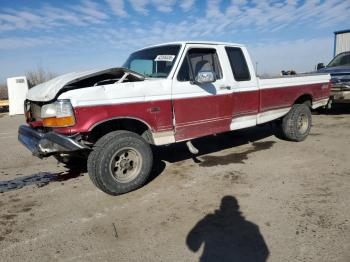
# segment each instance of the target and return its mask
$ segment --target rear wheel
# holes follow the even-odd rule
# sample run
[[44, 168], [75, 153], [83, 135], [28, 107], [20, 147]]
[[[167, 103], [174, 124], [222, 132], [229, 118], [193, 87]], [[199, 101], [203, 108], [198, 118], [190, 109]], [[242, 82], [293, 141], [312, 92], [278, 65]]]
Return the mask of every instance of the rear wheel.
[[297, 142], [305, 140], [309, 133], [311, 128], [312, 121], [310, 108], [305, 104], [295, 104], [292, 108], [288, 113], [288, 114], [284, 116], [281, 122], [280, 130], [282, 134], [282, 137], [288, 140]]
[[150, 146], [143, 138], [136, 134], [128, 131], [115, 131], [104, 136], [99, 140], [98, 140], [88, 158], [88, 172], [91, 179], [96, 186], [103, 191], [112, 195], [116, 195], [128, 192], [136, 189], [142, 186], [146, 181], [151, 171], [153, 160], [152, 152]]

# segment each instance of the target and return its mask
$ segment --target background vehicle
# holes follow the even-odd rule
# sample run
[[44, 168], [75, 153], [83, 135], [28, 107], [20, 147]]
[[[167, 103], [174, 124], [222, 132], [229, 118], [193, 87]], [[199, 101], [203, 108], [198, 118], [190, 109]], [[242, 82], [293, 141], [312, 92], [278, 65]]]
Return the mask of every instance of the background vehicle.
[[327, 73], [331, 74], [332, 89], [331, 94], [331, 101], [337, 103], [350, 103], [350, 30], [344, 30], [335, 32], [334, 51], [334, 57], [326, 67], [323, 63], [318, 63], [317, 68], [318, 72], [323, 73]]
[[344, 52], [339, 54], [335, 57], [332, 60], [326, 67], [322, 67], [318, 66], [318, 72], [331, 74], [332, 89], [331, 92], [331, 100], [336, 103], [350, 103], [350, 51]]
[[153, 160], [151, 145], [157, 146], [186, 141], [190, 151], [196, 154], [196, 150], [191, 143], [192, 139], [223, 132], [245, 128], [273, 121], [279, 125], [284, 138], [293, 141], [302, 141], [308, 136], [311, 126], [311, 116], [310, 109], [326, 105], [328, 101], [330, 91], [329, 74], [323, 74], [287, 76], [264, 79], [256, 77], [248, 52], [243, 45], [227, 43], [205, 42], [176, 42], [146, 48], [131, 54], [123, 67], [66, 74], [34, 87], [28, 93], [25, 110], [28, 124], [19, 128], [19, 140], [37, 156], [42, 157], [52, 156], [69, 158], [79, 156], [88, 157], [88, 171], [91, 179], [95, 185], [106, 193], [114, 195], [128, 192], [137, 188], [144, 184], [150, 173]]

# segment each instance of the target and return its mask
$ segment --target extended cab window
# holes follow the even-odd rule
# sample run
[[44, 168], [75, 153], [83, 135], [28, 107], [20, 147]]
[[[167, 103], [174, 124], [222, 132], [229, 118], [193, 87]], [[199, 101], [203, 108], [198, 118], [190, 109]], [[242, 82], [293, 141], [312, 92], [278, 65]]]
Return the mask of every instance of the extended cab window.
[[248, 81], [251, 79], [249, 70], [243, 53], [241, 49], [239, 48], [229, 47], [225, 47], [229, 60], [234, 77], [236, 81]]
[[189, 81], [194, 78], [200, 71], [208, 70], [213, 71], [216, 76], [216, 79], [222, 79], [222, 72], [219, 61], [218, 56], [215, 49], [192, 48], [188, 51], [186, 56], [183, 61], [177, 77], [178, 81]]

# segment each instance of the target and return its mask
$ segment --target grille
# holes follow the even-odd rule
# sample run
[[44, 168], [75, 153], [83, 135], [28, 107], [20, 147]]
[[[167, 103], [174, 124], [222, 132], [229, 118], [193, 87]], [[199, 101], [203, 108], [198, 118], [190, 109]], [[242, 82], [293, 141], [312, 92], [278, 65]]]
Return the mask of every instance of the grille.
[[31, 119], [30, 120], [30, 121], [34, 121], [41, 120], [41, 106], [33, 102], [27, 101], [25, 104], [25, 110], [27, 118]]
[[33, 118], [37, 120], [41, 119], [41, 106], [40, 106], [36, 104], [31, 104], [31, 114]]

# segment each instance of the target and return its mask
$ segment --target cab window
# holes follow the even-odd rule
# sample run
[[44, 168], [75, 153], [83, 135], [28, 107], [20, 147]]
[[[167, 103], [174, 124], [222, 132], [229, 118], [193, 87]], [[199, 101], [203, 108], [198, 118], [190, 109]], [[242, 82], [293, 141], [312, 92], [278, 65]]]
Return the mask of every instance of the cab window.
[[207, 70], [213, 71], [217, 79], [222, 79], [222, 72], [219, 61], [218, 56], [215, 49], [199, 48], [191, 48], [187, 53], [180, 68], [179, 72], [177, 77], [178, 81], [189, 81], [196, 78], [195, 77], [200, 71]]
[[242, 51], [241, 48], [231, 47], [225, 47], [229, 60], [232, 72], [234, 77], [236, 81], [249, 81], [251, 78], [249, 70], [247, 65], [246, 60]]

